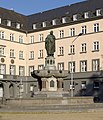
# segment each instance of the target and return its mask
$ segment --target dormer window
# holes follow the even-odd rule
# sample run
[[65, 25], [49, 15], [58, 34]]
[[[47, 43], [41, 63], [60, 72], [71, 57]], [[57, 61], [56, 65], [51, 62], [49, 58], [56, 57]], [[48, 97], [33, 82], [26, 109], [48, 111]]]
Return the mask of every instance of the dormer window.
[[16, 23], [16, 28], [19, 29], [20, 29], [20, 23]]
[[9, 20], [7, 20], [7, 26], [11, 26], [11, 21]]
[[97, 11], [96, 9], [96, 16], [101, 16], [102, 14], [102, 9], [98, 9]]
[[56, 19], [55, 19], [53, 20], [52, 21], [52, 25], [56, 25]]
[[89, 18], [89, 12], [85, 12], [84, 14], [84, 18]]
[[36, 29], [37, 27], [37, 25], [35, 24], [33, 24], [33, 29]]
[[73, 21], [77, 21], [78, 20], [77, 17], [78, 17], [77, 14], [75, 15], [73, 15]]
[[47, 23], [46, 25], [46, 22], [42, 22], [43, 27], [46, 27]]
[[1, 23], [1, 17], [0, 19], [0, 25]]
[[62, 19], [62, 23], [67, 23], [69, 20], [69, 18], [67, 17], [63, 17]]

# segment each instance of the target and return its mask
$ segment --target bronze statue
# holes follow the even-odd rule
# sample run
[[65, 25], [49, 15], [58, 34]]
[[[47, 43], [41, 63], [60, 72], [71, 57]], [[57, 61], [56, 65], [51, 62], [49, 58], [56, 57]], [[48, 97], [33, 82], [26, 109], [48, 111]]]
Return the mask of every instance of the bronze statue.
[[54, 56], [55, 48], [55, 39], [56, 39], [54, 35], [53, 36], [53, 31], [51, 31], [49, 35], [46, 37], [45, 42], [45, 48], [47, 52], [47, 56], [49, 57], [50, 56]]

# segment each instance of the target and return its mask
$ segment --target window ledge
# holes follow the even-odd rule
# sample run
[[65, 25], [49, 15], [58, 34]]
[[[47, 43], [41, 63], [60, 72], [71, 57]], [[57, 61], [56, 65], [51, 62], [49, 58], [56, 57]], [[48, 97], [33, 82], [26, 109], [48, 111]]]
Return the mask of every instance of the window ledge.
[[43, 59], [43, 57], [38, 57], [38, 59]]
[[75, 53], [70, 53], [67, 55], [75, 55]]
[[19, 58], [19, 60], [26, 60], [23, 58]]
[[92, 52], [99, 52], [99, 50], [92, 50]]
[[9, 57], [15, 59], [17, 57]]
[[34, 60], [34, 58], [29, 58], [29, 60]]
[[58, 56], [64, 56], [64, 54], [61, 54], [56, 56], [60, 57]]
[[80, 54], [87, 53], [87, 51], [83, 51], [85, 52], [80, 52]]
[[4, 55], [0, 55], [0, 57], [7, 57]]

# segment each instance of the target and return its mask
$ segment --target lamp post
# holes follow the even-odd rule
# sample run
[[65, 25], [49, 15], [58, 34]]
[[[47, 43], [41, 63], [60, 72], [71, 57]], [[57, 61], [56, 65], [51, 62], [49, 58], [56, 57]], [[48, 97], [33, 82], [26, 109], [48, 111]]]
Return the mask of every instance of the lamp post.
[[[73, 78], [73, 54], [72, 52], [71, 61], [71, 69], [72, 67], [71, 72], [71, 85], [70, 83], [71, 87], [70, 85], [71, 93], [71, 97], [75, 96], [74, 95], [73, 86], [73, 81], [74, 83]], [[83, 34], [84, 33], [79, 33], [76, 38], [72, 41], [72, 46], [73, 48], [73, 44], [77, 38]]]

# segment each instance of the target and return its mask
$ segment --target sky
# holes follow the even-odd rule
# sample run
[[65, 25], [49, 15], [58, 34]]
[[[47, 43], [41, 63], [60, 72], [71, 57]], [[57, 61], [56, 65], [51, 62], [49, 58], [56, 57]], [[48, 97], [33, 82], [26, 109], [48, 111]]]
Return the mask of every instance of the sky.
[[36, 13], [41, 12], [52, 9], [68, 5], [78, 2], [85, 1], [83, 0], [0, 0], [0, 7], [2, 7], [8, 9], [12, 9], [16, 12], [26, 15], [28, 15]]

